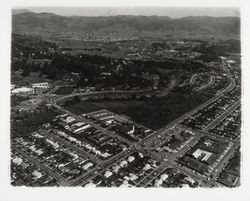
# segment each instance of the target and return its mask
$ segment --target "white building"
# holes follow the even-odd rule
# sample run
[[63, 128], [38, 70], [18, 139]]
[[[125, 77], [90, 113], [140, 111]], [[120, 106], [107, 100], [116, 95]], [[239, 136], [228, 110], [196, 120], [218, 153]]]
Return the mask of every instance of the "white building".
[[37, 83], [31, 84], [32, 88], [46, 88], [46, 89], [50, 87], [49, 83], [48, 82], [44, 82], [42, 83]]
[[90, 125], [89, 124], [85, 124], [84, 126], [77, 128], [73, 130], [73, 133], [78, 133], [90, 127]]
[[42, 92], [50, 88], [50, 86], [48, 82], [45, 82], [41, 83], [37, 83], [31, 84], [32, 89], [33, 87], [34, 92]]
[[33, 91], [34, 93], [33, 88], [25, 87], [19, 87], [21, 88], [16, 88], [11, 91], [11, 94], [24, 95], [28, 95], [33, 93]]

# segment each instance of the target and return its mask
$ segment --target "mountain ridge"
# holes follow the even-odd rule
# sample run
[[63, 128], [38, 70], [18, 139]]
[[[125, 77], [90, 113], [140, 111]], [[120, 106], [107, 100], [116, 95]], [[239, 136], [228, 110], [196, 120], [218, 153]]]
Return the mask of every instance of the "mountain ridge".
[[122, 37], [126, 36], [137, 36], [141, 37], [148, 36], [153, 36], [163, 37], [167, 35], [172, 35], [177, 36], [181, 35], [189, 37], [198, 35], [202, 36], [233, 38], [239, 38], [240, 32], [240, 17], [222, 17], [200, 16], [189, 16], [181, 18], [173, 18], [166, 16], [119, 15], [115, 16], [96, 16], [92, 17], [86, 16], [63, 16], [52, 13], [41, 13], [25, 12], [23, 13], [13, 14], [13, 32], [24, 34], [39, 34], [45, 37], [50, 37], [57, 34], [73, 33], [73, 35], [80, 36], [90, 35], [98, 37], [101, 36], [118, 36]]

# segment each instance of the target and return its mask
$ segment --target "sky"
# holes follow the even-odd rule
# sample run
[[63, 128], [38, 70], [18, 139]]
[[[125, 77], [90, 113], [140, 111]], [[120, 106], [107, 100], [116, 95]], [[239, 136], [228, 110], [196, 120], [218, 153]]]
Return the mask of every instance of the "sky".
[[61, 15], [70, 16], [74, 15], [77, 16], [100, 16], [123, 15], [142, 15], [149, 16], [153, 15], [164, 16], [169, 16], [173, 18], [177, 18], [189, 16], [216, 16], [214, 17], [223, 16], [239, 16], [240, 14], [239, 9], [227, 7], [228, 8], [210, 7], [196, 8], [188, 7], [28, 7], [28, 9], [34, 12], [49, 12]]

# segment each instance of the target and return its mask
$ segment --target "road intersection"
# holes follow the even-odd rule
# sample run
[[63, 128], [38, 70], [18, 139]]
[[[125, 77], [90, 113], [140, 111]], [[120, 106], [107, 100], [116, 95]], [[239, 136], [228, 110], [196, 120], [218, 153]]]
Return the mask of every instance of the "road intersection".
[[[86, 156], [95, 162], [98, 165], [87, 174], [82, 175], [73, 181], [68, 182], [59, 175], [55, 173], [45, 165], [41, 163], [18, 148], [14, 146], [14, 149], [19, 153], [40, 167], [46, 172], [53, 177], [56, 178], [60, 185], [65, 186], [81, 186], [94, 177], [97, 172], [103, 171], [119, 160], [128, 156], [133, 150], [137, 150], [145, 152], [152, 151], [150, 156], [162, 161], [158, 168], [142, 179], [138, 186], [146, 186], [155, 178], [168, 167], [176, 168], [181, 171], [200, 182], [200, 185], [206, 187], [219, 186], [220, 184], [214, 180], [222, 170], [226, 161], [228, 160], [239, 146], [239, 140], [231, 140], [220, 137], [217, 136], [208, 132], [210, 129], [214, 127], [240, 105], [240, 101], [239, 100], [230, 107], [226, 111], [213, 121], [204, 129], [200, 132], [179, 124], [185, 119], [209, 104], [223, 96], [234, 88], [236, 83], [227, 67], [226, 61], [222, 60], [222, 65], [231, 83], [222, 91], [206, 102], [189, 112], [185, 114], [169, 124], [148, 136], [143, 140], [136, 142], [131, 142], [123, 137], [112, 132], [96, 124], [82, 116], [73, 113], [60, 106], [58, 103], [63, 100], [77, 96], [92, 95], [107, 93], [119, 93], [118, 91], [114, 92], [102, 92], [80, 93], [63, 96], [51, 101], [51, 105], [63, 113], [66, 113], [78, 120], [82, 121], [103, 132], [104, 133], [119, 139], [121, 141], [126, 143], [130, 146], [120, 153], [107, 160], [102, 161], [85, 151], [62, 139], [55, 135], [48, 133], [43, 133], [48, 136], [49, 136], [71, 148], [81, 155]], [[216, 137], [221, 140], [224, 140], [233, 144], [232, 148], [229, 150], [218, 164], [211, 172], [211, 178], [197, 173], [190, 169], [177, 163], [176, 160], [188, 151], [192, 146], [198, 142], [201, 137], [208, 136]], [[174, 134], [170, 132], [173, 127], [177, 127], [190, 130], [196, 135], [176, 153], [168, 153], [164, 155], [157, 154], [154, 150], [155, 148], [150, 147], [152, 140], [158, 136], [166, 135], [165, 141]], [[121, 91], [121, 93], [132, 93], [132, 92]], [[137, 91], [143, 93], [146, 91]]]

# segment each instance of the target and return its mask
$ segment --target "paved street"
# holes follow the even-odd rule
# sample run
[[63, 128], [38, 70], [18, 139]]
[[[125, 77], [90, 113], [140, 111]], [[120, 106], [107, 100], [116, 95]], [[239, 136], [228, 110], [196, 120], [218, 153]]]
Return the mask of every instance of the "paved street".
[[239, 99], [236, 103], [235, 103], [228, 109], [223, 113], [216, 119], [211, 123], [204, 129], [202, 130], [204, 131], [208, 131], [216, 126], [219, 122], [223, 121], [223, 119], [224, 119], [238, 107], [240, 106], [241, 102]]
[[14, 150], [20, 154], [24, 157], [26, 158], [34, 164], [41, 168], [44, 172], [48, 173], [49, 175], [57, 180], [57, 183], [61, 185], [62, 186], [66, 186], [70, 185], [70, 182], [65, 180], [65, 178], [64, 178], [60, 175], [56, 173], [48, 167], [42, 163], [41, 163], [36, 159], [32, 157], [20, 149], [14, 146], [13, 145], [13, 150]]
[[[185, 145], [181, 150], [176, 153], [172, 153], [168, 154], [166, 158], [169, 163], [175, 167], [183, 171], [192, 177], [200, 181], [202, 186], [210, 187], [213, 186], [221, 186], [218, 182], [210, 180], [201, 175], [199, 175], [191, 170], [183, 166], [176, 164], [175, 159], [179, 157], [183, 154], [187, 152], [187, 150], [193, 146], [202, 136], [212, 136], [221, 140], [235, 143], [235, 146], [228, 151], [227, 153], [212, 172], [213, 178], [217, 176], [223, 167], [225, 162], [228, 160], [235, 150], [239, 145], [239, 140], [231, 140], [223, 138], [207, 132], [209, 130], [215, 126], [225, 118], [232, 112], [240, 105], [240, 100], [233, 104], [233, 105], [217, 118], [202, 131], [195, 131], [196, 133], [195, 138]], [[230, 80], [229, 86], [221, 92], [215, 95], [214, 97], [198, 107], [177, 119], [163, 128], [155, 132], [150, 136], [144, 140], [144, 145], [150, 144], [154, 138], [159, 135], [166, 135], [168, 132], [171, 137], [172, 133], [168, 131], [170, 131], [172, 127], [184, 127], [182, 125], [180, 126], [179, 123], [189, 116], [198, 111], [212, 102], [221, 97], [226, 93], [234, 88], [236, 83], [232, 77], [230, 72], [227, 67], [227, 65], [224, 60], [222, 62], [224, 70], [226, 71], [227, 75]], [[141, 183], [145, 186], [154, 178], [145, 178], [145, 183]], [[159, 168], [159, 172], [163, 169]], [[191, 129], [185, 126], [184, 126], [187, 129]], [[167, 137], [165, 141], [168, 139]], [[147, 148], [150, 149], [150, 147]]]
[[97, 164], [103, 163], [98, 158], [89, 153], [78, 147], [73, 145], [72, 143], [68, 142], [65, 140], [59, 137], [54, 134], [49, 133], [44, 131], [45, 130], [41, 130], [41, 133], [46, 136], [51, 137], [62, 144], [63, 144], [69, 147], [73, 150], [75, 151], [84, 157], [86, 157], [86, 156], [91, 160]]
[[96, 124], [83, 117], [84, 116], [77, 115], [69, 111], [54, 103], [53, 105], [52, 103], [53, 106], [59, 110], [64, 113], [66, 113], [78, 120], [81, 121], [82, 121], [90, 125], [98, 130], [99, 130], [111, 136], [118, 138], [119, 140], [128, 144], [129, 144], [133, 143], [128, 140], [124, 138], [119, 135], [117, 135], [112, 132], [108, 130], [103, 128]]
[[[88, 175], [84, 175], [76, 179], [71, 185], [72, 186], [81, 186], [85, 184], [90, 180], [94, 178], [97, 174], [96, 173], [99, 173], [99, 174], [106, 170], [107, 168], [111, 167], [114, 163], [118, 162], [122, 159], [126, 157], [132, 153], [133, 151], [133, 149], [127, 149], [114, 157], [110, 158], [111, 159], [105, 161], [104, 163], [100, 165], [93, 171], [91, 171], [95, 173], [93, 174], [89, 173]], [[98, 171], [96, 172], [95, 171]]]
[[[141, 150], [148, 152], [150, 152], [149, 155], [157, 160], [162, 161], [159, 167], [154, 170], [143, 178], [137, 185], [145, 187], [168, 167], [176, 168], [200, 182], [202, 186], [208, 187], [220, 185], [215, 181], [211, 180], [206, 176], [195, 173], [194, 171], [177, 163], [176, 159], [180, 157], [188, 151], [193, 146], [197, 143], [202, 136], [208, 136], [215, 137], [218, 139], [234, 143], [234, 146], [225, 155], [211, 173], [212, 178], [216, 178], [219, 173], [223, 168], [225, 163], [231, 156], [239, 145], [239, 140], [228, 140], [210, 133], [208, 131], [220, 122], [240, 105], [240, 100], [235, 103], [217, 118], [210, 123], [203, 131], [195, 131], [187, 126], [179, 125], [183, 120], [224, 95], [226, 93], [234, 88], [235, 82], [226, 66], [226, 62], [222, 61], [225, 70], [230, 80], [229, 86], [225, 89], [206, 102], [175, 120], [169, 124], [148, 136], [145, 139], [138, 142], [131, 142], [123, 137], [112, 132], [94, 123], [82, 116], [74, 114], [57, 104], [59, 101], [76, 96], [90, 95], [106, 93], [136, 93], [135, 91], [131, 92], [122, 91], [118, 92], [97, 92], [73, 94], [64, 96], [52, 101], [52, 106], [64, 113], [66, 113], [78, 120], [86, 123], [108, 135], [112, 136], [129, 145], [129, 148], [107, 160], [103, 161], [89, 153], [81, 149], [53, 134], [42, 131], [44, 135], [52, 137], [57, 141], [69, 147], [81, 155], [88, 158], [96, 163], [97, 167], [88, 172], [88, 174], [84, 174], [70, 182], [66, 181], [63, 177], [55, 173], [49, 168], [35, 159], [14, 146], [14, 149], [35, 164], [42, 168], [46, 172], [58, 180], [59, 184], [63, 186], [71, 185], [72, 186], [80, 186], [86, 184], [89, 180], [94, 178], [96, 174], [104, 171], [114, 163], [129, 155], [135, 148]], [[169, 137], [176, 134], [175, 132], [179, 132], [186, 129], [193, 130], [194, 135], [191, 140], [182, 147], [179, 151], [171, 153], [164, 152], [160, 153], [155, 152], [154, 150], [166, 141], [167, 141]], [[162, 137], [165, 139], [154, 146], [151, 146], [152, 140], [157, 139], [157, 136]], [[174, 127], [179, 128], [179, 130], [172, 132], [170, 130]], [[54, 92], [57, 88], [56, 88], [49, 92]], [[143, 93], [146, 91], [137, 91]]]
[[213, 179], [215, 179], [219, 174], [225, 166], [226, 163], [231, 157], [235, 152], [236, 150], [239, 146], [240, 145], [234, 145], [233, 148], [230, 149], [222, 159], [219, 164], [220, 165], [217, 165], [215, 169], [211, 172], [212, 178]]

